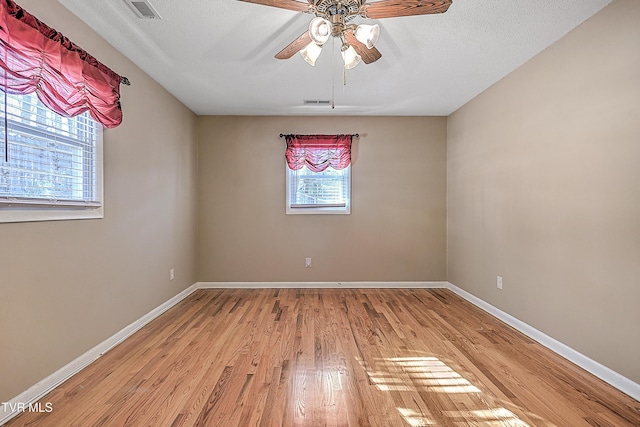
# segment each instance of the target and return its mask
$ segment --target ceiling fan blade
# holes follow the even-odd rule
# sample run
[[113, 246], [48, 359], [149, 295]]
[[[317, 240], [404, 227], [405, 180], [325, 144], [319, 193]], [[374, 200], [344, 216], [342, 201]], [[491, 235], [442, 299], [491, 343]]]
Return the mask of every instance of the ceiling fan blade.
[[307, 30], [303, 34], [287, 46], [281, 51], [275, 55], [275, 58], [280, 59], [288, 59], [290, 58], [309, 44], [312, 40]]
[[295, 11], [302, 12], [309, 12], [310, 2], [302, 2], [294, 0], [238, 0], [240, 1], [268, 6]]
[[374, 19], [431, 14], [437, 14], [446, 12], [451, 4], [453, 0], [428, 1], [420, 0], [382, 0], [377, 2], [366, 4], [362, 7], [367, 18]]
[[345, 37], [346, 41], [350, 44], [361, 57], [363, 62], [367, 64], [373, 63], [382, 57], [381, 53], [379, 52], [377, 48], [373, 47], [370, 49], [364, 44], [357, 40], [352, 31], [345, 31]]

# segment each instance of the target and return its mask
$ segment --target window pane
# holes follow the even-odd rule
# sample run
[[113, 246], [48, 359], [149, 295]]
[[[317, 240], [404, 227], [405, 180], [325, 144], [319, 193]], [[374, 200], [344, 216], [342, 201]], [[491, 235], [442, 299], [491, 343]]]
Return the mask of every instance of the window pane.
[[315, 210], [315, 213], [324, 213], [331, 209], [336, 213], [349, 213], [350, 197], [350, 166], [341, 170], [336, 170], [329, 168], [321, 172], [312, 172], [306, 166], [297, 171], [292, 171], [287, 167], [288, 182], [287, 213], [308, 213], [301, 210]]
[[[0, 200], [23, 199], [50, 201], [95, 202], [97, 198], [96, 189], [96, 148], [99, 126], [87, 113], [73, 118], [62, 117], [43, 106], [34, 94], [26, 95], [9, 95], [6, 100], [7, 109], [8, 148], [4, 145], [5, 136], [4, 126], [0, 126], [0, 138], [3, 149], [0, 161]], [[0, 92], [0, 103], [3, 117], [5, 108], [4, 93]]]
[[320, 173], [313, 173], [305, 167], [297, 173], [297, 185], [295, 189], [293, 204], [327, 204], [346, 203], [346, 196], [343, 181], [344, 171], [336, 171], [330, 168]]

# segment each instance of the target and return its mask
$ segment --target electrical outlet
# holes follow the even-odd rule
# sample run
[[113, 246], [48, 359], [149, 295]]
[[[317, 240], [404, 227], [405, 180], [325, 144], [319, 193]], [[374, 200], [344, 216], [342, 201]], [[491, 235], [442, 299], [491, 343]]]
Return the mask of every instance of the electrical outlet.
[[500, 290], [504, 289], [503, 288], [503, 278], [501, 276], [497, 276], [497, 288]]
[[310, 257], [306, 257], [308, 258], [305, 258], [305, 266], [306, 268], [310, 268], [312, 265], [312, 261]]
[[174, 270], [172, 267], [169, 272], [169, 278], [170, 280], [174, 280], [175, 276], [174, 274]]

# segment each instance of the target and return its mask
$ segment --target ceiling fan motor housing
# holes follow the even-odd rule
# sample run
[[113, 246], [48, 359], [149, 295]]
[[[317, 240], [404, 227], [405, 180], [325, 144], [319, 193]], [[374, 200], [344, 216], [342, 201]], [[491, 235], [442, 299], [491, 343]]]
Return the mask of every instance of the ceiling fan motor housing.
[[359, 0], [317, 0], [314, 5], [315, 12], [317, 16], [320, 16], [331, 21], [331, 17], [338, 17], [344, 22], [348, 21], [360, 14], [360, 9], [362, 5]]

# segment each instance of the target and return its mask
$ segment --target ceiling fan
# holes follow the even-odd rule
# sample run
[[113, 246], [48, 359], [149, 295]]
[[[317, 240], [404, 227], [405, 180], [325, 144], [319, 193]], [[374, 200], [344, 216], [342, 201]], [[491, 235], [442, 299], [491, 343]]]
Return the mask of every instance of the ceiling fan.
[[367, 19], [373, 19], [443, 13], [447, 11], [453, 0], [426, 1], [420, 0], [383, 0], [367, 3], [367, 0], [309, 0], [305, 2], [294, 0], [239, 0], [245, 2], [258, 4], [317, 15], [312, 20], [307, 31], [274, 56], [278, 59], [289, 59], [299, 51], [309, 65], [314, 65], [321, 52], [322, 47], [331, 36], [338, 38], [341, 43], [341, 50], [346, 70], [350, 69], [362, 62], [369, 64], [374, 62], [381, 58], [381, 54], [375, 46], [379, 35], [379, 25], [353, 24], [349, 22], [356, 17]]

